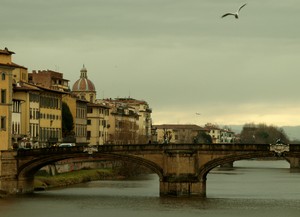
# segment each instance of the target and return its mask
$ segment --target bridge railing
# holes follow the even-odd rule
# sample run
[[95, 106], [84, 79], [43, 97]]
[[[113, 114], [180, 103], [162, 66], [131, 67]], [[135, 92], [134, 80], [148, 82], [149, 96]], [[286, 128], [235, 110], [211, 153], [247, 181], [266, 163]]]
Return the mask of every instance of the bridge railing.
[[[63, 147], [54, 147], [48, 148], [34, 149], [18, 150], [17, 153], [18, 156], [30, 156], [58, 154], [75, 153], [85, 153], [90, 154], [94, 152], [104, 153], [105, 152], [132, 152], [147, 151], [166, 152], [179, 150], [200, 151], [220, 151], [224, 152], [231, 151], [270, 151], [270, 144], [240, 144], [234, 143], [236, 144], [157, 144], [121, 145], [105, 145], [85, 146]], [[300, 152], [300, 144], [294, 144], [290, 146], [290, 152]], [[93, 147], [95, 151], [89, 152], [87, 151], [87, 147]]]

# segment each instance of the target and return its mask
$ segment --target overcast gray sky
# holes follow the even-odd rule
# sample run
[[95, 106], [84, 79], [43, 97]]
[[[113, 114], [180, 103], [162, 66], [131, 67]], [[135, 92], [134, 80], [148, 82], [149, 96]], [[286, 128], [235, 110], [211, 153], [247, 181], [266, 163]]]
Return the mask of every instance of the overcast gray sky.
[[48, 69], [63, 72], [65, 78], [70, 80], [71, 87], [80, 75], [80, 70], [84, 63], [88, 71], [88, 76], [95, 84], [97, 91], [97, 98], [131, 97], [146, 100], [153, 109], [153, 124], [172, 123], [186, 124], [191, 123], [202, 125], [208, 122], [228, 125], [250, 123], [248, 122], [282, 125], [300, 125], [300, 76], [299, 72], [300, 66], [300, 1], [296, 0], [279, 1], [275, 0], [247, 0], [247, 5], [240, 12], [240, 20], [233, 17], [220, 18], [223, 13], [234, 11], [246, 1], [240, 0], [68, 0], [0, 0], [0, 23], [1, 27], [0, 42], [1, 49], [7, 47], [16, 53], [13, 58], [15, 63], [28, 67], [29, 71]]

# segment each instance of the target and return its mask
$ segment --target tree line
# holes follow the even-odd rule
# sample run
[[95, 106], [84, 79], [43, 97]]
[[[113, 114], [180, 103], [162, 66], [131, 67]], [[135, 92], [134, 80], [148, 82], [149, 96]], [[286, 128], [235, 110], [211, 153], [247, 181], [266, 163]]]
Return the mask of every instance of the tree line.
[[240, 138], [239, 139], [241, 143], [250, 144], [273, 144], [277, 142], [285, 143], [286, 144], [290, 143], [288, 136], [286, 134], [282, 128], [272, 125], [268, 125], [260, 123], [261, 124], [248, 123], [244, 125], [242, 130], [240, 134]]

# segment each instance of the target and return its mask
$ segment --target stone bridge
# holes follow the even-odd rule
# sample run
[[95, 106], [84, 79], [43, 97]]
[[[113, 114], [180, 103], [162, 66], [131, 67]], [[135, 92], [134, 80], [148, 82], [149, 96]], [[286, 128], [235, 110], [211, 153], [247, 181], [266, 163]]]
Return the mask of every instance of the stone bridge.
[[160, 195], [189, 196], [206, 196], [206, 179], [207, 175], [213, 168], [239, 160], [260, 158], [277, 157], [286, 159], [290, 164], [290, 168], [300, 168], [300, 145], [266, 144], [173, 144], [167, 145], [149, 144], [143, 145], [112, 145], [92, 146], [86, 147], [80, 146], [68, 148], [52, 148], [10, 151], [1, 151], [0, 156], [0, 191], [12, 194], [33, 192], [34, 188], [33, 183], [35, 174], [40, 168], [58, 161], [68, 159], [77, 158], [97, 160], [124, 161], [133, 162], [148, 168], [159, 176], [160, 186]]

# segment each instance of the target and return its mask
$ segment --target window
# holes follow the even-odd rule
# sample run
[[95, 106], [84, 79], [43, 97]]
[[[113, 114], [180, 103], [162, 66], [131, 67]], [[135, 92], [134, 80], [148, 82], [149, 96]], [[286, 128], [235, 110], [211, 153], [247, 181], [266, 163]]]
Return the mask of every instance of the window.
[[90, 140], [91, 135], [91, 131], [87, 131], [87, 140]]
[[93, 102], [94, 100], [92, 93], [90, 96], [90, 102]]
[[6, 130], [6, 117], [5, 116], [1, 116], [0, 126], [0, 130]]
[[88, 107], [87, 112], [88, 113], [92, 113], [93, 111], [94, 110], [90, 107]]
[[5, 72], [2, 72], [1, 76], [2, 80], [5, 80], [6, 77]]
[[88, 119], [87, 121], [87, 125], [91, 125], [91, 120]]
[[6, 89], [1, 89], [1, 103], [6, 103]]

